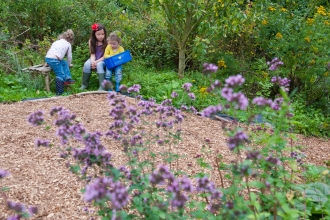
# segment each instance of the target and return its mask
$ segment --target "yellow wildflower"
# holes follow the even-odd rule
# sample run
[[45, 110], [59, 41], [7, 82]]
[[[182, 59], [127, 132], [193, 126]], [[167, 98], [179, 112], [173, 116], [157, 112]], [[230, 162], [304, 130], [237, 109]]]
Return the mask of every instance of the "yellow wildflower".
[[312, 25], [314, 21], [315, 20], [311, 18], [307, 18], [307, 23], [310, 25]]
[[325, 76], [327, 77], [329, 74], [329, 72], [325, 72], [324, 75]]
[[315, 64], [315, 60], [314, 59], [310, 62], [310, 66], [311, 65]]
[[311, 41], [309, 37], [305, 37], [304, 40], [308, 42], [310, 42]]
[[286, 8], [282, 7], [281, 10], [283, 12], [287, 12], [288, 10]]
[[317, 13], [321, 15], [326, 16], [327, 15], [326, 10], [323, 6], [319, 6], [321, 7], [316, 7], [317, 9]]
[[224, 60], [222, 59], [223, 60], [219, 60], [218, 63], [218, 67], [221, 67], [226, 68], [227, 67]]
[[205, 87], [201, 87], [203, 88], [200, 88], [199, 92], [203, 94], [206, 94], [208, 92], [206, 90], [208, 89]]
[[283, 38], [282, 34], [279, 32], [278, 32], [275, 37], [278, 39], [279, 39]]
[[328, 21], [324, 21], [325, 24], [329, 26], [330, 24]]
[[270, 6], [269, 8], [268, 6], [268, 10], [271, 11], [275, 11], [277, 9], [275, 8]]
[[267, 20], [263, 20], [262, 23], [262, 25], [267, 25], [268, 23], [268, 21]]

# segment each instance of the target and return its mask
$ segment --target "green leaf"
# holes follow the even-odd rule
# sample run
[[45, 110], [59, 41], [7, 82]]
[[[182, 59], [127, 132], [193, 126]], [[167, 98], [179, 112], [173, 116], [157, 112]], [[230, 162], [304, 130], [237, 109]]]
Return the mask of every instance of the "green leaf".
[[158, 215], [161, 219], [165, 219], [166, 217], [166, 213], [165, 213], [161, 211], [159, 211]]

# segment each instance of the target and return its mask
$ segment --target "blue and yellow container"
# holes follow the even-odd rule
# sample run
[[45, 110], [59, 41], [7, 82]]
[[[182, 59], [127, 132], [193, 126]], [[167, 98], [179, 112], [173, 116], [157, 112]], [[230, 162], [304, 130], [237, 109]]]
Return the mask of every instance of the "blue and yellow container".
[[127, 50], [121, 53], [104, 59], [105, 64], [108, 69], [111, 69], [115, 67], [123, 64], [128, 62], [132, 60], [132, 57], [129, 50]]

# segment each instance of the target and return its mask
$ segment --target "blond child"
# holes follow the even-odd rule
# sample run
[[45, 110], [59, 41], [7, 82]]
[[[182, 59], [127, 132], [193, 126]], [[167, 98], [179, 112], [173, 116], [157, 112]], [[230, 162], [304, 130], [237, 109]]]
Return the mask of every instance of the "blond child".
[[[120, 47], [121, 39], [115, 32], [112, 32], [109, 36], [107, 40], [108, 40], [108, 44], [105, 50], [104, 54], [104, 58], [107, 58], [120, 53], [124, 52], [124, 49], [121, 45]], [[106, 80], [111, 81], [112, 75], [114, 72], [115, 84], [116, 82], [115, 90], [116, 92], [120, 92], [120, 88], [119, 90], [121, 79], [122, 81], [122, 64], [111, 69], [106, 68], [106, 72], [105, 77]]]

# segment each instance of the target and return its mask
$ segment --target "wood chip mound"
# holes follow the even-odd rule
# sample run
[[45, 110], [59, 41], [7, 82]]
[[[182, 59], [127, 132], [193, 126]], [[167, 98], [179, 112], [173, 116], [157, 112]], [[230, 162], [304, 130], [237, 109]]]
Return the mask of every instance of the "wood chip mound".
[[[15, 213], [6, 207], [6, 200], [23, 203], [27, 206], [37, 206], [39, 211], [32, 219], [76, 219], [82, 220], [96, 217], [95, 210], [88, 204], [83, 201], [83, 196], [80, 190], [85, 187], [75, 174], [69, 172], [64, 159], [60, 158], [58, 149], [61, 145], [59, 138], [55, 135], [56, 129], [50, 116], [46, 119], [47, 125], [52, 125], [50, 130], [46, 130], [44, 126], [32, 127], [27, 121], [27, 117], [31, 113], [42, 109], [47, 115], [53, 106], [62, 106], [74, 113], [80, 121], [89, 132], [99, 131], [105, 133], [113, 119], [109, 115], [109, 102], [106, 94], [87, 94], [83, 94], [49, 99], [25, 101], [11, 104], [0, 104], [1, 111], [0, 120], [0, 168], [9, 171], [11, 175], [0, 180], [0, 188], [8, 186], [9, 190], [0, 195], [0, 219], [5, 219]], [[223, 156], [223, 162], [228, 163], [236, 158], [229, 150], [226, 142], [227, 138], [222, 128], [223, 121], [209, 119], [189, 113], [184, 113], [185, 119], [179, 127], [182, 131], [182, 140], [172, 148], [173, 152], [183, 156], [177, 163], [173, 163], [173, 168], [182, 170], [193, 176], [201, 170], [196, 162], [196, 156], [204, 156], [211, 165], [215, 165], [215, 150]], [[330, 144], [327, 140], [311, 137], [305, 137], [298, 135], [299, 139], [296, 143], [307, 147], [302, 151], [307, 155], [306, 162], [324, 166], [324, 161], [330, 160]], [[119, 143], [103, 136], [102, 143], [113, 156], [113, 163], [117, 166], [124, 165], [124, 154]], [[50, 148], [36, 148], [35, 143], [36, 138], [49, 141], [54, 145]], [[217, 170], [209, 170], [210, 177], [220, 188], [219, 176]], [[208, 138], [210, 147], [207, 151], [202, 147]], [[154, 145], [154, 150], [160, 152], [167, 148]], [[137, 102], [131, 98], [124, 96], [131, 105]], [[154, 128], [145, 126], [146, 131]]]

